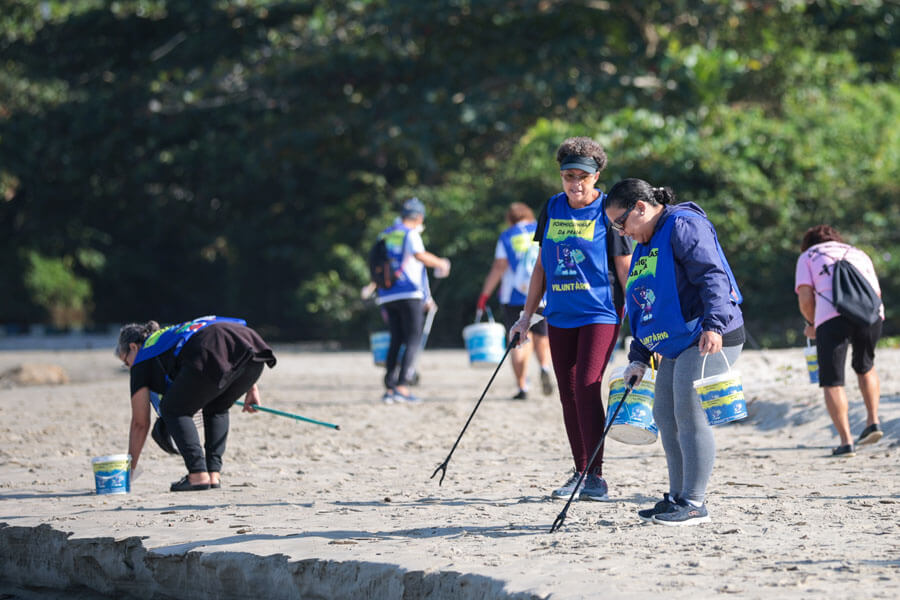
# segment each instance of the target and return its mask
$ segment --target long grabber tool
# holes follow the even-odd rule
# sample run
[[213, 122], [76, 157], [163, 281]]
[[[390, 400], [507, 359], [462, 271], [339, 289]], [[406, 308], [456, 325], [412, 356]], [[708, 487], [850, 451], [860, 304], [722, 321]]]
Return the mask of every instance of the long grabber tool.
[[550, 529], [551, 534], [561, 527], [565, 520], [569, 508], [575, 496], [579, 492], [583, 479], [590, 470], [597, 455], [604, 442], [606, 436], [625, 400], [632, 390], [637, 381], [636, 375], [631, 378], [622, 397], [618, 403], [602, 434], [600, 439], [585, 469], [581, 474], [570, 497], [564, 507], [555, 520]]
[[[340, 430], [339, 425], [329, 423], [312, 419], [259, 405], [252, 405], [257, 410], [291, 418], [335, 429], [336, 430]], [[240, 406], [244, 406], [244, 402], [238, 401], [235, 403]]]
[[[431, 477], [433, 479], [440, 470], [441, 476], [438, 484], [441, 485], [446, 474], [446, 468], [460, 440], [480, 405], [503, 363], [511, 350], [518, 344], [519, 338], [519, 334], [517, 333], [509, 343], [501, 359], [484, 390], [446, 458], [435, 470]], [[529, 328], [542, 319], [542, 315], [534, 314], [531, 318]]]

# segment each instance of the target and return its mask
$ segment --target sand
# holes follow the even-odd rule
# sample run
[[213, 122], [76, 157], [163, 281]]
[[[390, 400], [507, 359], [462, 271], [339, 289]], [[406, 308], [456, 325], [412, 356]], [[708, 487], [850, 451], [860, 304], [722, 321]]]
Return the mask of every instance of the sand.
[[[126, 495], [96, 495], [90, 458], [126, 451], [129, 418], [128, 375], [101, 340], [92, 350], [22, 350], [10, 339], [0, 340], [0, 374], [25, 364], [63, 367], [67, 384], [22, 383], [0, 387], [0, 593], [24, 599], [36, 590], [68, 590], [68, 597], [313, 598], [685, 598], [900, 598], [900, 350], [882, 350], [875, 360], [882, 382], [881, 413], [885, 437], [848, 460], [829, 457], [838, 440], [817, 387], [808, 383], [802, 349], [745, 352], [738, 362], [751, 415], [743, 421], [715, 428], [718, 456], [709, 491], [710, 523], [684, 529], [641, 523], [635, 511], [652, 505], [667, 489], [661, 443], [640, 446], [608, 441], [604, 466], [611, 502], [573, 502], [560, 532], [548, 531], [565, 504], [547, 494], [565, 480], [571, 464], [557, 397], [541, 397], [533, 372], [533, 392], [525, 403], [508, 400], [514, 390], [510, 367], [504, 365], [451, 459], [443, 485], [429, 477], [446, 456], [493, 372], [469, 366], [464, 350], [427, 350], [421, 360], [420, 405], [384, 405], [379, 401], [381, 372], [367, 352], [316, 352], [288, 346], [275, 347], [280, 363], [260, 379], [264, 405], [340, 425], [339, 431], [261, 412], [251, 416], [234, 409], [221, 490], [173, 494], [167, 488], [185, 472], [179, 458], [164, 454], [149, 440], [141, 460], [143, 472]], [[848, 387], [852, 430], [858, 435], [866, 418], [854, 377]], [[625, 364], [622, 352], [615, 353], [613, 366]]]

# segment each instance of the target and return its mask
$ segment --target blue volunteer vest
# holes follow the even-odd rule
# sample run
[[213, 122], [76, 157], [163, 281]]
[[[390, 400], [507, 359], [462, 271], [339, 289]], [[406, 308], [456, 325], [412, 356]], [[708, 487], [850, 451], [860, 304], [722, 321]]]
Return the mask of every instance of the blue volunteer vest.
[[418, 285], [402, 268], [405, 243], [410, 230], [401, 223], [396, 223], [382, 232], [381, 237], [385, 239], [387, 249], [391, 264], [392, 271], [397, 274], [398, 278], [390, 288], [383, 290], [379, 289], [377, 293], [379, 297], [385, 297], [413, 292], [422, 291], [421, 281]]
[[[702, 331], [702, 316], [686, 322], [682, 314], [676, 279], [675, 262], [670, 240], [676, 217], [689, 218], [705, 218], [691, 211], [682, 210], [670, 213], [663, 225], [652, 237], [649, 244], [636, 244], [626, 288], [626, 308], [633, 336], [652, 352], [656, 352], [667, 358], [675, 358], [696, 342]], [[731, 284], [731, 292], [739, 304], [742, 300], [736, 281], [716, 236], [717, 251]]]
[[[517, 224], [510, 227], [501, 234], [499, 239], [503, 246], [507, 257], [509, 271], [516, 274], [520, 267], [525, 268], [529, 265], [521, 264], [527, 252], [534, 242], [534, 233], [536, 229], [536, 222], [532, 222], [524, 224]], [[514, 306], [524, 305], [527, 296], [513, 286], [508, 304]], [[528, 269], [528, 276], [530, 279], [530, 269]]]
[[183, 346], [193, 334], [213, 323], [231, 322], [246, 325], [246, 320], [224, 317], [218, 317], [209, 315], [176, 325], [170, 326], [155, 332], [147, 338], [135, 357], [134, 364], [156, 357], [174, 347], [176, 357], [180, 352]]
[[601, 193], [596, 200], [584, 208], [574, 209], [569, 206], [565, 192], [550, 198], [547, 205], [547, 223], [544, 230], [540, 257], [546, 280], [546, 306], [543, 313], [550, 325], [563, 328], [572, 328], [590, 324], [615, 324], [619, 322], [614, 304], [608, 269], [606, 219], [603, 209], [605, 194]]

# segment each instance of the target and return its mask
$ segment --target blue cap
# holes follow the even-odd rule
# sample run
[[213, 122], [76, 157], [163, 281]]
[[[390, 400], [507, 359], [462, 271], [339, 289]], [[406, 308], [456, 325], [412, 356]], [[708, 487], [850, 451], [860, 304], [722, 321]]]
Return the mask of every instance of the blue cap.
[[594, 174], [600, 170], [598, 163], [593, 157], [588, 156], [568, 155], [563, 158], [560, 165], [560, 170], [577, 169], [584, 171], [590, 174]]
[[402, 207], [401, 216], [404, 218], [412, 217], [420, 214], [424, 219], [425, 213], [425, 206], [418, 198], [414, 197], [405, 201]]

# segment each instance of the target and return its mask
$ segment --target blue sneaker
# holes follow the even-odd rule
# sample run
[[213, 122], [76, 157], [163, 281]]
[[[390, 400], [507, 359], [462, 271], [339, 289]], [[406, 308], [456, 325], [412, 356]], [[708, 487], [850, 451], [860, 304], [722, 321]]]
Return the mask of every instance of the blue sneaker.
[[395, 401], [395, 394], [394, 390], [388, 389], [384, 393], [381, 399], [383, 403], [388, 404], [393, 404]]
[[579, 500], [606, 501], [610, 500], [608, 494], [608, 484], [603, 478], [594, 473], [590, 473], [584, 478], [584, 483], [579, 496]]
[[677, 501], [671, 497], [668, 493], [664, 493], [663, 499], [655, 504], [653, 508], [640, 510], [638, 512], [638, 516], [643, 520], [647, 522], [652, 522], [654, 517], [659, 514], [661, 514], [675, 510], [678, 506]]
[[710, 520], [705, 504], [698, 507], [693, 506], [683, 499], [679, 499], [674, 509], [664, 513], [656, 514], [652, 519], [654, 523], [670, 526], [690, 526], [702, 523], [709, 522]]
[[422, 402], [422, 399], [410, 393], [405, 395], [399, 392], [395, 391], [394, 394], [394, 402], [398, 403], [402, 403], [417, 404]]
[[[561, 487], [554, 490], [551, 495], [557, 498], [568, 498], [572, 495], [576, 485], [581, 477], [580, 473], [574, 470], [573, 473], [565, 483]], [[579, 490], [583, 489], [585, 481], [582, 480]]]

